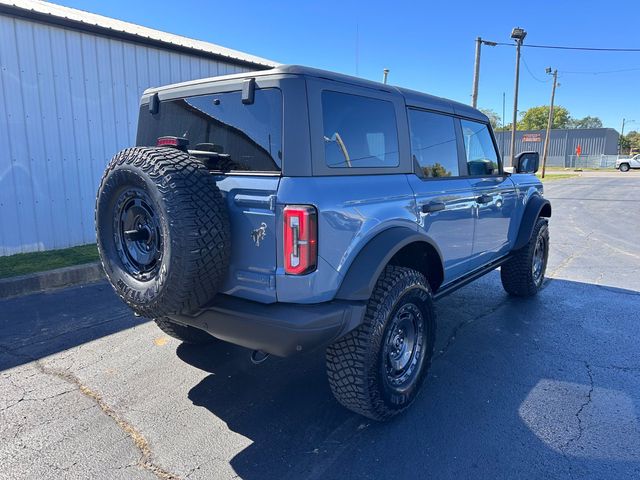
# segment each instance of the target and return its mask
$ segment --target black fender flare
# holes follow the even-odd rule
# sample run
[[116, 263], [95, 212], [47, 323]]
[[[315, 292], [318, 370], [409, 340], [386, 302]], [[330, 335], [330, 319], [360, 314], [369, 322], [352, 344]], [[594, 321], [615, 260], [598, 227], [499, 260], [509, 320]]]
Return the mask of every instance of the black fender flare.
[[519, 249], [525, 246], [531, 238], [532, 233], [537, 220], [540, 216], [545, 217], [551, 217], [551, 203], [539, 195], [533, 195], [527, 202], [522, 218], [515, 244], [514, 245], [513, 250]]
[[404, 247], [415, 242], [423, 242], [433, 247], [439, 256], [441, 269], [443, 264], [441, 252], [429, 237], [407, 227], [392, 227], [378, 234], [367, 243], [358, 253], [349, 267], [335, 298], [341, 300], [361, 301], [369, 299], [375, 287], [377, 281], [382, 271], [394, 256], [398, 252]]

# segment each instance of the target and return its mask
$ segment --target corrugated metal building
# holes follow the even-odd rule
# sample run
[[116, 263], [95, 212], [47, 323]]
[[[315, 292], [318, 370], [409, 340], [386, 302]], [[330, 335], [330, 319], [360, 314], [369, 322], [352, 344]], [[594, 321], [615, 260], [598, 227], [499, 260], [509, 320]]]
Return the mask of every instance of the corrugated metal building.
[[[554, 166], [572, 167], [577, 146], [581, 146], [581, 156], [591, 156], [616, 155], [618, 146], [619, 134], [616, 130], [609, 128], [597, 128], [593, 129], [554, 129], [550, 131], [550, 140], [547, 165]], [[516, 154], [523, 151], [538, 151], [542, 156], [546, 130], [532, 130], [530, 131], [517, 131], [515, 148]], [[511, 131], [496, 132], [496, 140], [503, 157], [510, 156]]]
[[23, 252], [61, 248], [94, 242], [93, 210], [96, 190], [107, 162], [117, 151], [134, 144], [139, 98], [145, 88], [200, 78], [268, 68], [277, 65], [271, 61], [219, 46], [44, 2], [0, 0], [0, 256]]

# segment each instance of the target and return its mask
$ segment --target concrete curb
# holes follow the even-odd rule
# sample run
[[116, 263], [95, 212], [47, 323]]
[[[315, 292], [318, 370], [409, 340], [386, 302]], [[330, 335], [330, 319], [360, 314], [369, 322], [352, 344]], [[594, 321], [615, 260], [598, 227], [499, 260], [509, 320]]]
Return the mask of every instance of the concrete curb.
[[62, 268], [20, 276], [0, 279], [0, 298], [6, 298], [29, 294], [68, 286], [93, 282], [104, 278], [104, 272], [99, 261], [92, 263]]

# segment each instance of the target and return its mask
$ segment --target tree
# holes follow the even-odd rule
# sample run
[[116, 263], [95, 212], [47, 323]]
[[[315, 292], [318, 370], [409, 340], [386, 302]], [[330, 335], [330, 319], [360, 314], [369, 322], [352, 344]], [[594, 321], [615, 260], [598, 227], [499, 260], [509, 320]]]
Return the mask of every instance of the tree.
[[601, 119], [597, 117], [591, 116], [587, 116], [581, 119], [571, 119], [569, 128], [602, 128], [603, 126]]
[[[542, 130], [546, 129], [549, 115], [549, 106], [537, 106], [529, 109], [522, 113], [521, 114], [522, 118], [517, 124], [517, 130]], [[553, 119], [551, 128], [569, 128], [570, 124], [571, 118], [567, 109], [561, 106], [554, 106]]]
[[640, 132], [636, 131], [630, 131], [628, 134], [620, 138], [621, 153], [623, 154], [636, 153], [640, 151]]
[[497, 130], [501, 122], [500, 116], [493, 110], [491, 109], [485, 109], [481, 108], [480, 111], [488, 117], [491, 125], [494, 130]]

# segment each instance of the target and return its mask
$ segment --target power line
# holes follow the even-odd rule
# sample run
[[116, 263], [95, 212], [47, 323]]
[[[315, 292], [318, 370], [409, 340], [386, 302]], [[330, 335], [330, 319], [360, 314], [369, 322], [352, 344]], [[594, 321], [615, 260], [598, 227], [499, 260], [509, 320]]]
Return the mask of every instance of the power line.
[[[588, 47], [574, 47], [568, 46], [546, 45], [541, 45], [527, 44], [523, 43], [522, 47], [532, 48], [551, 49], [571, 50], [586, 51], [618, 52], [636, 52], [640, 53], [640, 48], [610, 48]], [[504, 42], [496, 42], [497, 45], [502, 46], [510, 46], [514, 48], [515, 44]]]
[[615, 73], [619, 73], [635, 71], [640, 71], [640, 67], [635, 68], [621, 69], [614, 70], [600, 71], [569, 71], [561, 70], [561, 74], [574, 74], [595, 75]]
[[521, 58], [524, 64], [526, 69], [531, 77], [535, 80], [541, 83], [548, 83], [550, 79], [544, 80], [539, 79], [536, 75], [534, 75], [532, 71], [528, 65], [524, 56], [521, 56]]

